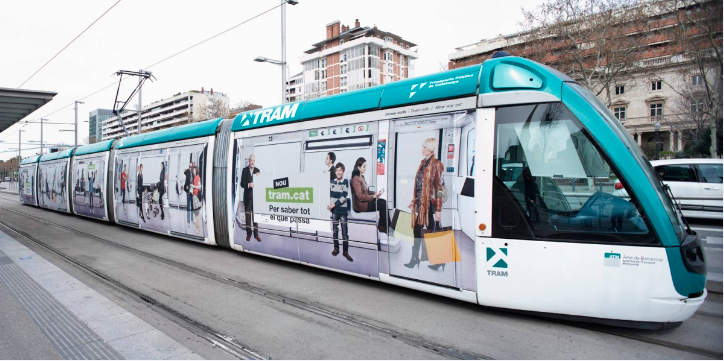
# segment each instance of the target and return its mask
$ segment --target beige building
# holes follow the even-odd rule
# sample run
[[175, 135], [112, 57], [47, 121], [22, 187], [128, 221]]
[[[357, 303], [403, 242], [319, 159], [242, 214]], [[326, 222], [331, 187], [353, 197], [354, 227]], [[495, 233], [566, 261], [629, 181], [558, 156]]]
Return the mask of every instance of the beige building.
[[[716, 42], [721, 53], [721, 15], [719, 11], [718, 19], [709, 18], [704, 8], [718, 5], [712, 1], [690, 7], [677, 3], [679, 7], [671, 7], [672, 3], [660, 2], [664, 6], [647, 8], [650, 17], [643, 31], [632, 30], [627, 36], [637, 35], [641, 40], [637, 61], [629, 66], [633, 70], [610, 86], [610, 109], [647, 154], [653, 154], [657, 148], [665, 154], [680, 151], [685, 148], [687, 139], [691, 139], [692, 128], [709, 128], [713, 120], [705, 118], [705, 96], [708, 83], [710, 91], [717, 82], [717, 64], [714, 48], [699, 47], [691, 51], [683, 51], [669, 30], [678, 26], [676, 12], [681, 19], [695, 18], [701, 22], [708, 21], [713, 25]], [[455, 52], [449, 54], [449, 69], [481, 63], [498, 51], [505, 50], [513, 55], [525, 57], [536, 48], [535, 44], [526, 43], [527, 34], [512, 34], [489, 39], [457, 48]], [[572, 51], [560, 43], [560, 48], [553, 48], [544, 58], [543, 62], [555, 68], [559, 65], [563, 53]], [[605, 90], [600, 95], [602, 102], [607, 102]], [[579, 44], [580, 49], [590, 50]], [[692, 57], [695, 52], [700, 58]]]

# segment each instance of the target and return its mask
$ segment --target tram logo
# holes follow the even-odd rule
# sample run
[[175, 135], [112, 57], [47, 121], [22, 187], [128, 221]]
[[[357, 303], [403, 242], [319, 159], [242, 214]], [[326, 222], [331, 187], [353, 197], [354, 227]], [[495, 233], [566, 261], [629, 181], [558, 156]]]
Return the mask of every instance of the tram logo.
[[[413, 84], [411, 88], [410, 94], [408, 99], [411, 98], [428, 83], [426, 82], [422, 82], [424, 83], [417, 84]], [[419, 85], [419, 89], [418, 88]], [[417, 88], [418, 90], [416, 90]]]
[[494, 248], [487, 247], [487, 262], [494, 263], [492, 267], [495, 268], [508, 268], [508, 265], [506, 261], [508, 255], [507, 248], [499, 248], [497, 252]]
[[291, 105], [277, 106], [279, 107], [265, 109], [254, 112], [243, 113], [241, 116], [242, 127], [248, 127], [246, 126], [261, 124], [275, 122], [279, 123], [290, 120], [290, 119], [295, 117], [300, 103]]
[[620, 267], [621, 259], [621, 254], [617, 253], [605, 253], [604, 258], [604, 266], [609, 267]]

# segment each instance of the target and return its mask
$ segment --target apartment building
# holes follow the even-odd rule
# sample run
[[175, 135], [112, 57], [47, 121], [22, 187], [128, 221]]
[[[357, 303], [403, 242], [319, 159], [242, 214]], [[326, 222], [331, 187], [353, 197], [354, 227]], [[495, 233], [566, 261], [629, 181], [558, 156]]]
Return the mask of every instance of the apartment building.
[[[674, 37], [672, 29], [680, 25], [679, 21], [712, 21], [714, 32], [712, 36], [720, 55], [722, 46], [721, 9], [718, 13], [718, 19], [705, 19], [718, 12], [703, 7], [716, 6], [716, 1], [702, 3], [659, 1], [644, 4], [646, 17], [630, 29], [620, 31], [623, 36], [639, 41], [634, 61], [627, 65], [630, 69], [625, 77], [620, 77], [606, 89], [598, 95], [644, 150], [649, 154], [660, 152], [670, 153], [684, 150], [690, 138], [690, 130], [705, 123], [711, 124], [713, 120], [697, 119], [704, 115], [702, 109], [706, 106], [700, 96], [707, 92], [705, 84], [717, 84], [717, 72], [716, 53], [714, 48], [699, 47], [692, 51], [685, 51]], [[527, 34], [509, 34], [460, 47], [449, 55], [449, 68], [453, 69], [480, 63], [490, 58], [497, 51], [504, 50], [513, 55], [528, 57], [541, 45], [530, 42], [537, 37]], [[577, 49], [565, 48], [562, 41], [559, 47], [548, 45], [546, 54], [537, 60], [565, 72], [564, 61], [565, 52], [581, 51], [596, 54], [589, 44], [576, 44]], [[591, 61], [589, 69], [602, 66], [596, 60], [606, 61], [598, 56], [583, 59]], [[685, 34], [694, 38], [692, 42], [701, 41], [702, 31], [694, 31]], [[568, 73], [575, 79], [583, 82], [579, 75]], [[542, 41], [555, 42], [554, 38]], [[586, 26], [579, 23], [571, 26]]]
[[[204, 91], [203, 87], [201, 91], [192, 91], [176, 94], [170, 98], [160, 100], [143, 107], [141, 114], [141, 131], [143, 132], [159, 130], [183, 124], [195, 122], [218, 116], [227, 116], [218, 110], [229, 110], [229, 99], [226, 94], [212, 91], [214, 90]], [[118, 138], [126, 135], [117, 115], [102, 121], [101, 140]], [[129, 134], [138, 134], [138, 111], [126, 111], [122, 116], [123, 122]]]
[[287, 102], [295, 102], [300, 101], [305, 99], [304, 94], [304, 72], [301, 72], [292, 76], [291, 76], [287, 82], [286, 86], [287, 98]]
[[89, 126], [88, 143], [90, 144], [98, 142], [102, 139], [102, 131], [103, 121], [114, 116], [111, 109], [95, 109], [89, 113]]
[[[311, 99], [384, 84], [414, 76], [414, 60], [418, 58], [416, 44], [403, 39], [398, 35], [380, 30], [376, 26], [363, 28], [357, 18], [353, 27], [342, 25], [340, 21], [335, 21], [326, 25], [326, 38], [315, 44], [300, 57], [303, 68], [302, 73], [294, 76], [300, 81], [288, 85], [287, 90], [291, 98], [292, 90], [296, 100]], [[304, 85], [300, 96], [298, 84]]]

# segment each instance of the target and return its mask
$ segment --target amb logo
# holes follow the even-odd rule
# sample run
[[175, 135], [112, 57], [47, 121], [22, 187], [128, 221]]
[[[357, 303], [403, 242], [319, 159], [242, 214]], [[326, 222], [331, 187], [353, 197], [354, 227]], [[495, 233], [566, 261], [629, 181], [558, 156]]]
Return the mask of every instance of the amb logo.
[[[487, 255], [487, 263], [493, 263], [492, 268], [503, 269], [507, 269], [508, 265], [506, 260], [508, 255], [507, 248], [502, 248], [496, 249], [488, 247], [486, 248]], [[491, 276], [508, 277], [508, 272], [501, 270], [487, 270], [488, 275]]]
[[605, 253], [604, 256], [604, 266], [609, 267], [620, 267], [621, 259], [621, 254], [617, 253]]

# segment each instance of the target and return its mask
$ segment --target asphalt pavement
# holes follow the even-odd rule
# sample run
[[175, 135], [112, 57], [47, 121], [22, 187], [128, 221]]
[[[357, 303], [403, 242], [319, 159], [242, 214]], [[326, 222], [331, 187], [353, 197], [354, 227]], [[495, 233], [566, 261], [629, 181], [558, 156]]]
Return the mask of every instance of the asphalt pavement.
[[[257, 352], [262, 357], [286, 359], [431, 359], [459, 357], [517, 359], [603, 358], [666, 359], [722, 358], [721, 291], [710, 293], [703, 307], [689, 320], [674, 330], [652, 332], [631, 330], [604, 332], [534, 316], [510, 313], [269, 258], [240, 253], [17, 204], [14, 197], [1, 194], [1, 220], [56, 249], [97, 273], [92, 275], [67, 260], [2, 227], [0, 272], [16, 272], [0, 281], [0, 301], [8, 312], [0, 312], [0, 333], [13, 335], [0, 341], [0, 358], [59, 359], [100, 352], [91, 358], [205, 358], [209, 359], [236, 358], [178, 321], [178, 317], [167, 317], [156, 310], [159, 304], [196, 323], [211, 326], [215, 332]], [[692, 222], [692, 226], [702, 235], [709, 264], [710, 291], [717, 284], [721, 290], [721, 222]], [[64, 340], [46, 331], [63, 327], [74, 330], [75, 340]], [[19, 291], [32, 289], [35, 295], [47, 295], [42, 304], [31, 304]], [[26, 280], [19, 285], [6, 281], [11, 278]], [[0, 192], [13, 194], [0, 183]], [[36, 315], [52, 313], [46, 320]], [[61, 227], [77, 229], [82, 235]]]

